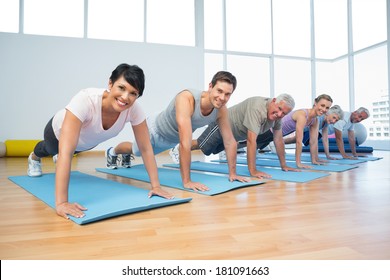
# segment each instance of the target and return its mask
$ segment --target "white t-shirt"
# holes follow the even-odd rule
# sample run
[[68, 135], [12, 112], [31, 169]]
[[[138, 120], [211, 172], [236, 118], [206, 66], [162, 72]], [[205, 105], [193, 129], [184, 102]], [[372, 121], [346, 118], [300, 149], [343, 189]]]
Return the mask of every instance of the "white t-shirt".
[[328, 134], [330, 135], [335, 133], [335, 129], [336, 129], [342, 132], [344, 130], [354, 130], [354, 123], [352, 123], [350, 119], [351, 115], [351, 112], [348, 112], [344, 111], [344, 118], [341, 120], [337, 121], [334, 125], [330, 124], [328, 127]]
[[119, 134], [127, 123], [129, 122], [133, 125], [137, 125], [145, 120], [145, 115], [138, 103], [136, 102], [128, 109], [120, 113], [119, 117], [112, 127], [106, 130], [103, 128], [102, 121], [102, 99], [105, 89], [91, 88], [82, 90], [73, 97], [68, 105], [63, 109], [56, 113], [53, 119], [52, 126], [57, 139], [60, 139], [61, 129], [66, 110], [72, 112], [82, 123], [79, 139], [76, 149], [76, 151], [83, 151], [91, 149], [97, 145]]

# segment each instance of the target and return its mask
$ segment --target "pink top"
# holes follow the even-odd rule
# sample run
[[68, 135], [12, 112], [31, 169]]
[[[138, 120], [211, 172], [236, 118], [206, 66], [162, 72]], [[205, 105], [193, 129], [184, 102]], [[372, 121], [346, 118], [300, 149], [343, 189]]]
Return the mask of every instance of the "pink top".
[[133, 125], [137, 125], [145, 120], [145, 115], [138, 103], [136, 102], [128, 109], [120, 113], [120, 114], [113, 126], [106, 130], [103, 128], [102, 121], [102, 99], [105, 89], [89, 88], [81, 91], [73, 97], [68, 105], [63, 109], [56, 113], [53, 119], [52, 126], [57, 139], [60, 139], [61, 129], [66, 110], [72, 112], [82, 123], [79, 139], [76, 149], [76, 151], [83, 151], [88, 150], [105, 141], [119, 134], [127, 123], [129, 122]]
[[[293, 110], [295, 111], [292, 111], [288, 114], [282, 118], [282, 130], [283, 136], [285, 136], [292, 133], [296, 131], [296, 121], [292, 119], [292, 115], [299, 110]], [[305, 127], [309, 127], [314, 123], [315, 119], [314, 117], [310, 122], [309, 124], [305, 125]], [[306, 122], [308, 119], [308, 109], [300, 109], [300, 110], [304, 110], [306, 114]]]

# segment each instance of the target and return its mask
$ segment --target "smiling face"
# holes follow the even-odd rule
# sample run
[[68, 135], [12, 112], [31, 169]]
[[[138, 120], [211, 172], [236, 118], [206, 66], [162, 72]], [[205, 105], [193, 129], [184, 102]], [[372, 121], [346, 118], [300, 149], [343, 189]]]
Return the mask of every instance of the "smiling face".
[[313, 108], [315, 111], [317, 116], [320, 116], [327, 113], [329, 109], [332, 104], [332, 102], [327, 100], [323, 98], [316, 102], [315, 101]]
[[282, 118], [290, 112], [291, 112], [292, 108], [287, 105], [284, 101], [280, 101], [279, 103], [276, 103], [276, 98], [272, 98], [274, 99], [269, 103], [267, 113], [267, 119], [273, 121], [277, 120]]
[[116, 112], [121, 112], [131, 107], [139, 96], [138, 90], [136, 89], [125, 80], [123, 76], [116, 80], [114, 84], [110, 81], [109, 84], [110, 91], [108, 96], [110, 100], [110, 103]]
[[368, 116], [366, 112], [363, 112], [359, 113], [356, 111], [355, 111], [351, 113], [351, 115], [350, 119], [352, 123], [358, 123], [368, 118]]
[[233, 85], [227, 82], [223, 81], [217, 81], [213, 88], [211, 82], [209, 85], [209, 95], [210, 101], [212, 105], [215, 109], [219, 109], [225, 105], [226, 105], [230, 98], [233, 92]]
[[340, 119], [338, 115], [334, 113], [332, 114], [326, 115], [325, 119], [328, 124], [333, 124], [335, 123]]

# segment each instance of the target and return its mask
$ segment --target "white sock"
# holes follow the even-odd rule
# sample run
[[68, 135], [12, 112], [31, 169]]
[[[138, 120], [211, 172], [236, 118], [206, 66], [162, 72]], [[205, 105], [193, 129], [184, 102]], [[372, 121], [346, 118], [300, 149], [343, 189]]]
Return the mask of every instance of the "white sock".
[[117, 156], [117, 154], [115, 152], [115, 148], [113, 148], [109, 150], [109, 154], [112, 156]]

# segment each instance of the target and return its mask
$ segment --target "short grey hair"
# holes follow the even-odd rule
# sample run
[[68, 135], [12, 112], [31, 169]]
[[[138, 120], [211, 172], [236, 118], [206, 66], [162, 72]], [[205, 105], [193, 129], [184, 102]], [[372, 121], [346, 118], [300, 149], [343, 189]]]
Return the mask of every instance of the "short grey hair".
[[338, 116], [340, 120], [343, 119], [344, 115], [344, 113], [340, 106], [338, 105], [334, 105], [328, 110], [327, 115], [334, 114], [338, 115]]
[[364, 107], [361, 107], [357, 109], [356, 112], [360, 114], [360, 113], [365, 112], [367, 115], [367, 119], [370, 115], [370, 113], [368, 109]]
[[282, 101], [284, 101], [286, 105], [292, 109], [295, 107], [295, 101], [292, 96], [286, 93], [285, 93], [278, 95], [275, 102], [278, 103]]

